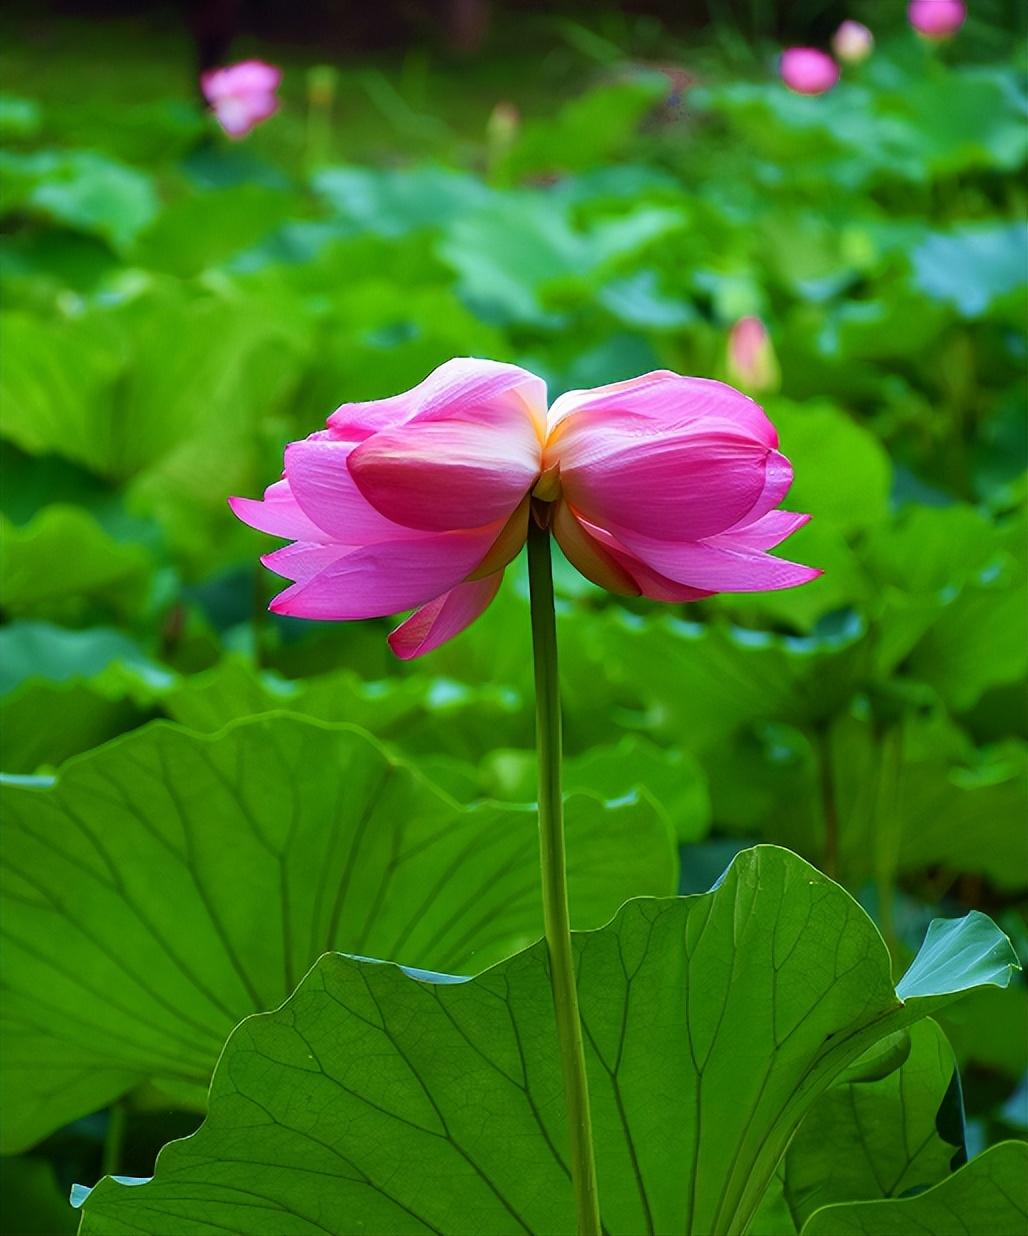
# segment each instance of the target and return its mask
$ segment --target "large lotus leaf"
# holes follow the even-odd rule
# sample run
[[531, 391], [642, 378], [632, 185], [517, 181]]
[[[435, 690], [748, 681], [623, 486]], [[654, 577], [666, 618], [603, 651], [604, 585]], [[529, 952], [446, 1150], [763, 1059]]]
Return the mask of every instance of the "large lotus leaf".
[[[18, 1149], [146, 1079], [199, 1103], [227, 1032], [246, 1014], [278, 1005], [322, 951], [339, 947], [444, 969], [480, 969], [541, 934], [535, 809], [493, 803], [463, 809], [353, 726], [330, 727], [279, 713], [204, 738], [160, 722], [68, 763], [54, 782], [4, 787], [3, 924], [6, 958], [3, 1046], [5, 1146]], [[602, 923], [633, 892], [672, 892], [676, 873], [672, 841], [665, 819], [638, 797], [615, 804], [580, 794], [567, 801], [572, 915], [581, 927]]]
[[114, 628], [71, 630], [40, 622], [16, 621], [0, 629], [0, 704], [4, 736], [0, 758], [2, 772], [31, 773], [42, 766], [54, 767], [67, 758], [141, 723], [157, 697], [174, 681], [174, 676], [148, 657], [134, 640]]
[[67, 1205], [67, 1194], [58, 1181], [54, 1165], [44, 1158], [20, 1156], [0, 1158], [0, 1187], [3, 1197], [3, 1230], [11, 1236], [73, 1236], [77, 1227], [75, 1212]]
[[575, 99], [557, 112], [523, 126], [510, 149], [492, 170], [506, 181], [515, 182], [531, 175], [562, 173], [587, 169], [613, 160], [633, 136], [642, 118], [668, 94], [668, 80], [663, 74], [653, 72], [603, 84]]
[[31, 454], [54, 452], [98, 472], [104, 472], [110, 436], [98, 431], [102, 408], [110, 398], [112, 387], [124, 364], [123, 340], [107, 317], [95, 314], [68, 320], [46, 321], [27, 313], [13, 311], [3, 315], [1, 328], [5, 344], [5, 359], [0, 371], [0, 401], [4, 409], [0, 433]]
[[[608, 799], [616, 799], [636, 788], [645, 789], [670, 820], [680, 844], [696, 843], [707, 835], [711, 821], [711, 803], [704, 775], [696, 759], [679, 749], [659, 747], [636, 734], [626, 734], [617, 745], [593, 748], [565, 760], [563, 774], [564, 790], [591, 790]], [[482, 763], [475, 787], [477, 793], [507, 801], [534, 801], [536, 767], [534, 751], [521, 749], [500, 749], [491, 753]]]
[[10, 623], [0, 629], [0, 695], [5, 695], [27, 680], [40, 678], [54, 683], [95, 678], [118, 667], [132, 673], [140, 685], [148, 684], [155, 688], [168, 682], [167, 672], [145, 655], [138, 643], [123, 632], [114, 628], [96, 627], [85, 630], [66, 629], [48, 623], [23, 621]]
[[1017, 823], [1023, 814], [1027, 748], [1016, 741], [976, 751], [961, 732], [941, 718], [908, 715], [898, 724], [877, 729], [869, 717], [855, 714], [838, 716], [830, 730], [830, 759], [842, 865], [851, 880], [863, 879], [887, 855], [895, 871], [923, 871], [935, 868], [984, 874], [999, 887], [1018, 891], [1025, 886], [1025, 841]]
[[162, 702], [169, 717], [196, 730], [213, 731], [236, 719], [281, 708], [324, 721], [348, 721], [363, 726], [383, 740], [402, 740], [404, 752], [428, 751], [473, 759], [498, 742], [531, 741], [531, 722], [522, 700], [514, 691], [497, 687], [478, 687], [426, 675], [365, 681], [348, 669], [292, 681], [258, 669], [240, 658], [229, 658], [207, 671], [181, 680]]
[[[278, 1236], [320, 1233], [570, 1233], [575, 1226], [567, 1160], [567, 1138], [545, 945], [539, 943], [469, 981], [338, 955], [323, 956], [281, 1010], [246, 1020], [228, 1040], [213, 1080], [208, 1119], [194, 1136], [164, 1147], [153, 1180], [128, 1189], [105, 1179], [85, 1201], [84, 1235], [198, 1236], [227, 1230]], [[871, 920], [841, 888], [786, 850], [763, 846], [740, 855], [711, 892], [685, 898], [634, 900], [601, 930], [576, 935], [578, 984], [585, 1035], [603, 1219], [609, 1233], [741, 1233], [756, 1212], [796, 1126], [819, 1095], [865, 1050], [978, 983], [1007, 983], [1014, 956], [1005, 937], [981, 914], [954, 922], [915, 961], [899, 995], [893, 990], [888, 954]]]
[[1023, 222], [966, 225], [950, 232], [930, 233], [912, 254], [915, 282], [922, 291], [933, 298], [951, 305], [965, 318], [983, 317], [995, 301], [1025, 287], [1028, 261], [1028, 237]]
[[[582, 692], [578, 705], [617, 684], [639, 703], [641, 724], [694, 750], [707, 749], [749, 723], [771, 719], [788, 723], [815, 723], [827, 718], [847, 703], [866, 674], [870, 648], [861, 624], [854, 619], [835, 634], [791, 638], [721, 625], [704, 625], [655, 614], [644, 621], [623, 611], [612, 610], [596, 623], [578, 622], [575, 646], [564, 645], [578, 668]], [[588, 665], [598, 680], [597, 665], [605, 665], [602, 680], [590, 687]]]
[[928, 1018], [910, 1028], [909, 1054], [900, 1066], [885, 1075], [844, 1080], [829, 1089], [808, 1113], [789, 1147], [785, 1161], [785, 1191], [797, 1228], [818, 1208], [834, 1203], [896, 1197], [936, 1184], [963, 1160], [963, 1133], [953, 1052], [939, 1026]]
[[[815, 521], [823, 520], [839, 532], [848, 534], [871, 527], [886, 517], [892, 470], [888, 455], [876, 437], [834, 405], [813, 401], [805, 405], [775, 398], [767, 401], [767, 409], [779, 432], [782, 449], [794, 465], [795, 479], [786, 504], [790, 509], [810, 513]], [[786, 557], [792, 556], [789, 541], [780, 550]]]
[[617, 217], [599, 222], [586, 231], [574, 226], [567, 206], [556, 198], [521, 190], [512, 190], [495, 197], [484, 209], [457, 219], [446, 235], [439, 252], [457, 274], [460, 291], [487, 321], [519, 321], [544, 326], [558, 325], [561, 319], [548, 309], [546, 294], [559, 281], [580, 289], [591, 279], [683, 225], [686, 216], [679, 210], [639, 204]]
[[99, 236], [118, 249], [126, 249], [139, 231], [150, 223], [157, 213], [158, 202], [152, 179], [138, 170], [94, 152], [69, 150], [65, 151], [5, 152], [0, 165], [4, 186], [5, 212], [16, 208], [83, 232]]
[[950, 1177], [925, 1192], [906, 1198], [872, 1201], [826, 1207], [815, 1213], [803, 1227], [803, 1236], [967, 1236], [971, 1233], [992, 1236], [1014, 1236], [1028, 1230], [1028, 1145], [1022, 1142], [1005, 1142], [986, 1151]]
[[[264, 297], [253, 291], [243, 299], [225, 282], [197, 293], [172, 283], [148, 285], [142, 293], [109, 306], [97, 305], [75, 321], [54, 323], [15, 313], [3, 327], [15, 362], [3, 373], [4, 434], [32, 453], [54, 452], [112, 480], [139, 479], [146, 509], [165, 515], [169, 508], [195, 522], [192, 506], [205, 511], [216, 505], [223, 520], [226, 488], [247, 483], [257, 446], [256, 427], [297, 379], [300, 361], [309, 341], [283, 289]], [[170, 537], [182, 539], [174, 520], [168, 520]]]
[[949, 705], [961, 711], [973, 705], [988, 687], [1020, 680], [1028, 666], [1028, 645], [1023, 637], [1023, 618], [1026, 605], [1023, 519], [1009, 519], [997, 524], [973, 508], [958, 505], [942, 508], [915, 508], [890, 525], [874, 529], [865, 547], [865, 558], [882, 597], [878, 624], [876, 660], [880, 671], [886, 674], [902, 663], [905, 673], [931, 684]]
[[[152, 568], [151, 556], [141, 546], [116, 540], [86, 510], [70, 505], [45, 506], [26, 524], [18, 528], [0, 514], [0, 574], [4, 581], [4, 605], [12, 615], [79, 618], [90, 606], [123, 612], [135, 610], [144, 599]], [[60, 570], [47, 569], [48, 564], [60, 563]]]
[[420, 228], [439, 228], [449, 224], [456, 218], [487, 203], [492, 196], [491, 190], [477, 177], [439, 167], [424, 166], [403, 170], [352, 167], [328, 167], [312, 177], [312, 188], [340, 216], [362, 233], [370, 232], [392, 238]]

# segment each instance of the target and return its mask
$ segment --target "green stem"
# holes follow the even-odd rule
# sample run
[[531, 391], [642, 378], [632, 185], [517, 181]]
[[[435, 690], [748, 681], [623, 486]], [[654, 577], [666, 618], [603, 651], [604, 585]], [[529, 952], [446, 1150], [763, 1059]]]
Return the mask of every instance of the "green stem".
[[549, 532], [530, 519], [528, 539], [528, 557], [535, 680], [539, 797], [540, 852], [545, 935], [548, 946], [555, 1015], [569, 1122], [572, 1182], [575, 1195], [579, 1236], [600, 1236], [601, 1231], [582, 1028], [579, 1013], [568, 904], [561, 777], [562, 744], [555, 615], [551, 565]]
[[110, 1106], [108, 1113], [108, 1122], [103, 1144], [101, 1171], [102, 1175], [117, 1175], [120, 1166], [127, 1119], [127, 1110], [124, 1100], [117, 1100]]

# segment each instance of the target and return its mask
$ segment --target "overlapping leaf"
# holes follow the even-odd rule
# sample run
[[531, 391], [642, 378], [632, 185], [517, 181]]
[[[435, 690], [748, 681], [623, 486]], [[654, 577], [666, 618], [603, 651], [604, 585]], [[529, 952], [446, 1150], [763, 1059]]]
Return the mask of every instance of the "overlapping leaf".
[[970, 1233], [1020, 1233], [1028, 1227], [1028, 1144], [1008, 1141], [988, 1150], [952, 1176], [926, 1192], [911, 1197], [827, 1207], [815, 1213], [803, 1228], [803, 1236], [919, 1236], [966, 1236]]
[[[13, 784], [4, 788], [3, 921], [6, 961], [3, 1050], [5, 1146], [18, 1149], [146, 1079], [200, 1104], [216, 1057], [231, 1027], [249, 1012], [276, 1007], [321, 953], [336, 947], [441, 969], [480, 969], [541, 934], [535, 809], [491, 804], [463, 810], [409, 767], [390, 758], [362, 731], [277, 715], [236, 726], [209, 739], [161, 723], [68, 764], [53, 785]], [[567, 803], [573, 917], [583, 928], [603, 922], [631, 894], [670, 892], [676, 875], [671, 838], [664, 817], [637, 797], [613, 805], [582, 794]]]
[[[297, 1235], [320, 1232], [567, 1233], [576, 1228], [567, 1163], [565, 1119], [545, 949], [541, 943], [468, 981], [337, 955], [324, 956], [280, 1011], [247, 1020], [229, 1039], [214, 1077], [208, 1120], [195, 1135], [164, 1148], [153, 1181], [128, 1188], [103, 1180], [86, 1201], [82, 1231], [89, 1235], [199, 1236], [224, 1230]], [[786, 850], [759, 848], [741, 855], [712, 892], [687, 898], [632, 901], [605, 928], [576, 936], [578, 983], [586, 1040], [603, 1219], [610, 1233], [735, 1233], [745, 1230], [801, 1117], [836, 1076], [868, 1047], [978, 984], [1006, 984], [1014, 958], [1008, 941], [980, 914], [950, 924], [932, 937], [895, 993], [888, 956], [872, 923], [844, 891]]]

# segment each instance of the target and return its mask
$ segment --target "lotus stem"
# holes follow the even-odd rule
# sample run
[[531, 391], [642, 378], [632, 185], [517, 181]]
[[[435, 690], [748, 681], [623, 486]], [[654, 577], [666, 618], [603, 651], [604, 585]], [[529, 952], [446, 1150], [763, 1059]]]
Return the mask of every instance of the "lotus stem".
[[543, 908], [561, 1066], [564, 1081], [569, 1127], [572, 1183], [575, 1197], [578, 1236], [600, 1236], [601, 1230], [582, 1025], [579, 1012], [568, 903], [563, 806], [561, 784], [562, 738], [556, 630], [549, 531], [531, 518], [529, 525], [528, 556], [535, 683], [538, 768], [538, 807]]

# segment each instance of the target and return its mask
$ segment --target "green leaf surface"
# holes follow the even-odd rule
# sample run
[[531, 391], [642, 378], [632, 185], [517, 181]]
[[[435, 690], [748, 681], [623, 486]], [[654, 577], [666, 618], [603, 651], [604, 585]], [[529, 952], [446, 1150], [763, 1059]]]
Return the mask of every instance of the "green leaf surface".
[[4, 186], [4, 208], [6, 212], [16, 206], [81, 231], [99, 236], [118, 249], [126, 249], [135, 237], [158, 213], [158, 201], [152, 180], [142, 172], [102, 155], [89, 151], [37, 151], [27, 154], [4, 152], [0, 164], [0, 173]]
[[[210, 739], [158, 723], [67, 764], [52, 784], [4, 786], [3, 909], [7, 989], [4, 1005], [4, 1146], [19, 1149], [145, 1079], [200, 1102], [225, 1035], [247, 1013], [277, 1006], [322, 951], [340, 947], [437, 969], [479, 969], [541, 934], [535, 809], [494, 803], [463, 809], [355, 727], [329, 727], [283, 714], [239, 724]], [[664, 817], [639, 797], [606, 806], [596, 796], [576, 795], [567, 801], [572, 917], [582, 927], [599, 925], [640, 888], [663, 894], [675, 887], [675, 858]]]
[[816, 1212], [802, 1229], [802, 1236], [979, 1236], [1017, 1236], [1028, 1229], [1028, 1143], [1007, 1141], [986, 1151], [950, 1177], [925, 1192], [912, 1197], [832, 1206]]
[[930, 234], [912, 255], [915, 283], [925, 294], [952, 305], [964, 318], [982, 317], [997, 299], [1024, 287], [1028, 280], [1028, 233], [1023, 223], [970, 225], [948, 233]]
[[[575, 1227], [545, 947], [540, 943], [468, 981], [337, 955], [324, 956], [280, 1010], [244, 1021], [227, 1043], [213, 1081], [208, 1120], [193, 1137], [165, 1146], [152, 1181], [127, 1189], [104, 1179], [85, 1202], [82, 1236], [199, 1236], [225, 1230], [296, 1236], [309, 1233], [571, 1233]], [[844, 891], [790, 852], [761, 846], [739, 856], [712, 892], [686, 898], [632, 900], [606, 928], [575, 936], [603, 1218], [609, 1233], [742, 1233], [758, 1209], [781, 1156], [803, 1114], [849, 1063], [877, 1041], [926, 1015], [970, 983], [1009, 981], [1011, 949], [988, 970], [964, 964], [964, 927], [953, 927], [950, 953], [932, 962], [941, 984], [903, 1002], [893, 992], [888, 954], [873, 924]], [[993, 927], [997, 952], [1006, 939]]]
[[[152, 569], [152, 558], [141, 545], [117, 541], [86, 510], [72, 505], [45, 506], [25, 526], [16, 526], [0, 514], [0, 574], [4, 583], [4, 606], [15, 616], [77, 618], [92, 604], [104, 610], [131, 612], [143, 602]], [[47, 569], [48, 564], [61, 563], [60, 570]]]
[[940, 1128], [939, 1115], [949, 1090], [956, 1085], [953, 1052], [942, 1031], [930, 1018], [910, 1028], [909, 1054], [900, 1066], [882, 1077], [841, 1082], [827, 1091], [808, 1113], [789, 1147], [785, 1161], [785, 1194], [798, 1229], [818, 1208], [834, 1203], [897, 1197], [935, 1184], [946, 1176], [963, 1151], [961, 1126], [959, 1144], [947, 1139], [948, 1127]]

